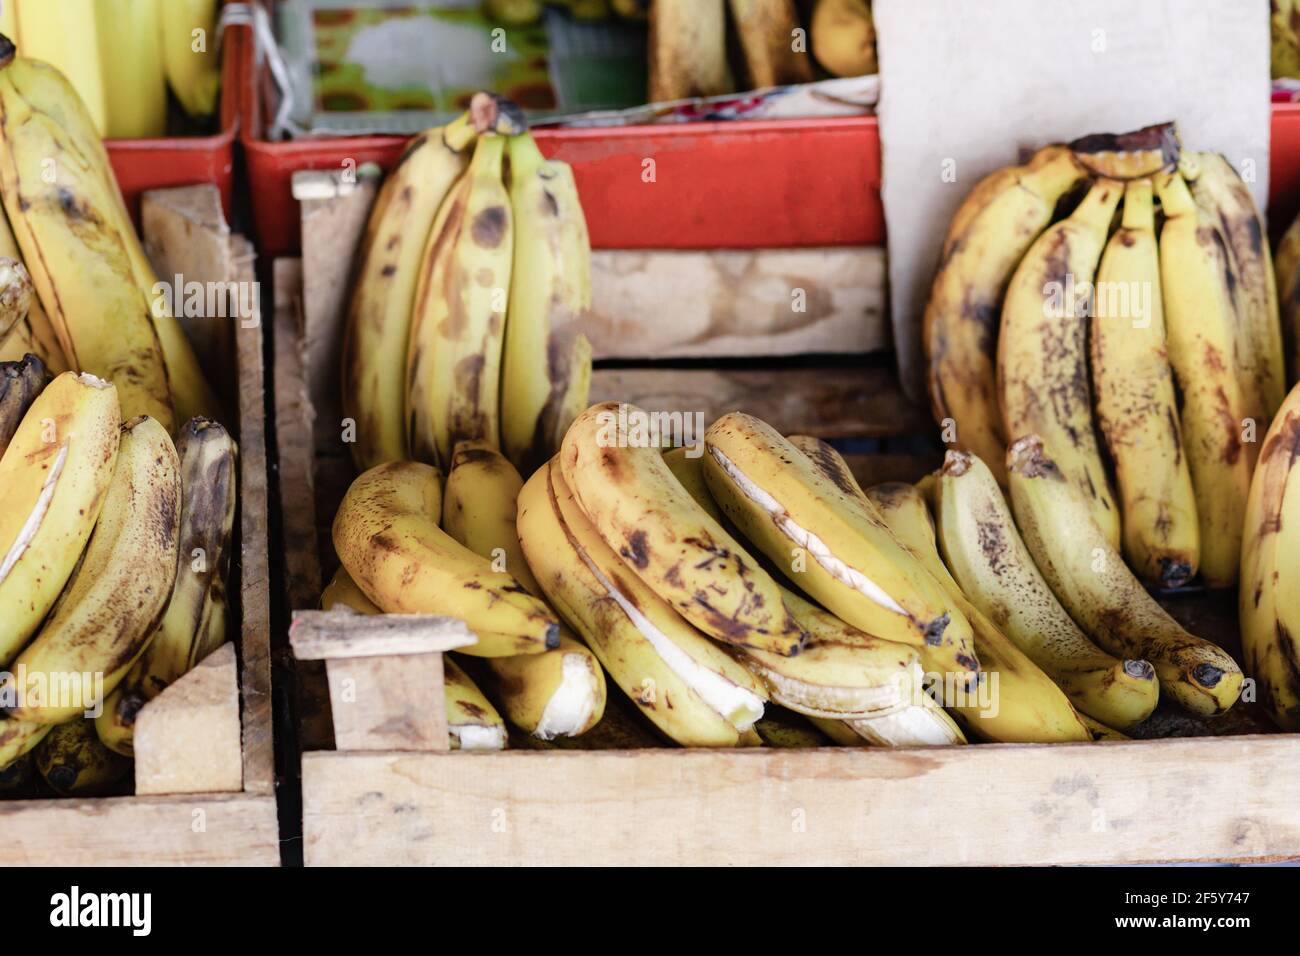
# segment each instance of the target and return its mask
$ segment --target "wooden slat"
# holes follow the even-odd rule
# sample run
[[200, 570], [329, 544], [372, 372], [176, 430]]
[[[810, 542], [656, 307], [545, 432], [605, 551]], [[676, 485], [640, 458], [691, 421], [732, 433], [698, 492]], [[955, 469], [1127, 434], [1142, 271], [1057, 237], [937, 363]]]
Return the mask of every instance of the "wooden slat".
[[433, 615], [360, 615], [345, 608], [326, 611], [295, 611], [290, 631], [290, 641], [295, 657], [301, 660], [326, 660], [439, 653], [471, 645], [477, 641], [464, 622], [453, 618]]
[[591, 401], [626, 401], [651, 411], [700, 412], [706, 426], [726, 411], [741, 410], [763, 419], [784, 434], [805, 433], [824, 438], [881, 437], [916, 434], [931, 428], [926, 412], [908, 403], [899, 389], [892, 368], [879, 363], [870, 363], [858, 368], [830, 367], [763, 368], [759, 369], [663, 368], [598, 369], [592, 374]]
[[1276, 736], [1093, 745], [988, 745], [901, 751], [871, 749], [500, 753], [488, 754], [309, 753], [303, 757], [304, 849], [307, 865], [843, 865], [1048, 864], [1268, 858], [1300, 856], [1300, 775], [1281, 771], [1294, 764], [1295, 739]]
[[87, 800], [44, 800], [0, 802], [0, 832], [4, 837], [6, 865], [14, 866], [147, 866], [176, 865], [277, 866], [279, 861], [277, 810], [274, 797], [244, 793], [229, 795], [196, 795], [161, 797], [129, 797]]
[[327, 660], [327, 670], [337, 752], [377, 751], [448, 751], [449, 745], [446, 709], [441, 705], [444, 693], [444, 660], [441, 652], [384, 657], [340, 657]]

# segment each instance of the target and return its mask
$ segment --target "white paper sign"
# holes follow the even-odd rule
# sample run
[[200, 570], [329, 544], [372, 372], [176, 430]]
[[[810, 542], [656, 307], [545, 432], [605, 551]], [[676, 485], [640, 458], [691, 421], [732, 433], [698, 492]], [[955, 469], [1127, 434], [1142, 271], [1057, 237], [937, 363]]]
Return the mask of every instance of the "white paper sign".
[[924, 399], [921, 320], [939, 251], [953, 212], [976, 182], [993, 169], [1018, 162], [1022, 151], [1095, 133], [1129, 131], [1160, 122], [1176, 120], [1184, 148], [1222, 152], [1250, 184], [1262, 209], [1267, 195], [1270, 106], [1268, 3], [1238, 0], [874, 0], [882, 87], [879, 107], [893, 328], [903, 386], [914, 401]]

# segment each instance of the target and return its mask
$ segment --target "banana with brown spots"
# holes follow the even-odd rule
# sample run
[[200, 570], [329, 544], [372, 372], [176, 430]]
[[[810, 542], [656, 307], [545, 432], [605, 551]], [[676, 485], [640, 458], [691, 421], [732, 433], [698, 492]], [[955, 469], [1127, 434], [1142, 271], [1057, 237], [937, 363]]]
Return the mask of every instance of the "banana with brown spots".
[[133, 766], [130, 759], [111, 750], [98, 739], [93, 721], [89, 719], [75, 719], [54, 727], [34, 749], [36, 770], [51, 788], [65, 796], [100, 796], [112, 793]]
[[44, 363], [35, 355], [28, 353], [21, 360], [0, 362], [0, 459], [2, 459], [7, 448], [21, 424], [29, 408], [50, 380]]

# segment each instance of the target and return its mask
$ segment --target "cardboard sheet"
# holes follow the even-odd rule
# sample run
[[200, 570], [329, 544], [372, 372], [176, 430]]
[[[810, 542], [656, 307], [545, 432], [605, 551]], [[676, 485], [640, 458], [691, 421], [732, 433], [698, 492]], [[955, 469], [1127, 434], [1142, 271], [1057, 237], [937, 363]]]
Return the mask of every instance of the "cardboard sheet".
[[998, 167], [1017, 162], [1023, 150], [1096, 132], [1122, 132], [1169, 120], [1176, 121], [1185, 148], [1221, 151], [1246, 178], [1262, 208], [1267, 195], [1270, 103], [1268, 3], [1232, 0], [874, 0], [883, 88], [879, 105], [892, 320], [904, 388], [916, 401], [924, 400], [920, 323], [933, 271], [951, 216], [975, 182]]

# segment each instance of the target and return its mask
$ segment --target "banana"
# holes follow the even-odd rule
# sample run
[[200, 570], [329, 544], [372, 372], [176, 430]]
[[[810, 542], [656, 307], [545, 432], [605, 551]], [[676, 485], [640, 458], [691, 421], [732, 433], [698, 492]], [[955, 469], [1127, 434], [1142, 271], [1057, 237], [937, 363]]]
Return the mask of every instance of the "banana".
[[469, 162], [470, 148], [482, 130], [513, 131], [524, 125], [522, 116], [512, 103], [487, 93], [475, 93], [466, 113], [445, 126], [428, 130], [411, 139], [377, 195], [357, 255], [357, 269], [345, 321], [341, 382], [343, 415], [356, 422], [357, 439], [351, 450], [358, 471], [386, 462], [409, 459], [405, 419], [406, 384], [403, 375], [394, 375], [392, 370], [405, 367], [417, 283], [434, 218]]
[[182, 497], [177, 570], [170, 598], [156, 634], [120, 685], [106, 698], [103, 711], [96, 720], [96, 730], [104, 744], [120, 754], [132, 755], [134, 718], [141, 708], [196, 665], [208, 651], [226, 641], [227, 603], [226, 584], [230, 568], [237, 481], [237, 448], [222, 425], [197, 417], [183, 426], [176, 447], [179, 459]]
[[0, 719], [0, 770], [8, 769], [30, 753], [50, 731], [54, 729], [54, 725], [11, 719]]
[[[601, 719], [606, 703], [606, 683], [597, 657], [561, 623], [559, 647], [541, 654], [488, 659], [487, 665], [493, 679], [491, 687], [511, 723], [541, 739], [584, 734]], [[484, 442], [462, 442], [456, 446], [444, 493], [443, 526], [448, 534], [468, 549], [509, 571], [531, 595], [543, 594], [520, 548], [517, 530], [517, 498], [524, 482], [507, 458]]]
[[347, 572], [346, 568], [340, 567], [322, 593], [321, 606], [323, 610], [329, 610], [336, 606], [343, 606], [362, 614], [383, 614], [382, 610], [369, 599]]
[[487, 561], [461, 545], [438, 527], [441, 504], [440, 474], [434, 467], [412, 462], [391, 462], [366, 471], [353, 482], [339, 508], [333, 524], [333, 542], [341, 562], [369, 600], [388, 613], [440, 614], [462, 619], [478, 637], [478, 643], [462, 651], [473, 656], [502, 656], [536, 653], [558, 646], [559, 626], [554, 616], [542, 602], [529, 594], [511, 574], [495, 571]]
[[522, 549], [534, 575], [551, 602], [586, 641], [617, 685], [664, 734], [681, 745], [735, 747], [763, 714], [765, 693], [760, 682], [695, 628], [626, 567], [596, 531], [567, 485], [556, 459], [549, 466], [536, 471], [519, 494], [518, 533]]
[[10, 718], [60, 724], [100, 704], [118, 685], [152, 640], [176, 578], [181, 502], [179, 462], [170, 438], [159, 422], [142, 417], [123, 424], [115, 466], [98, 519], [81, 562], [40, 633], [14, 662], [19, 706], [10, 710]]
[[1007, 287], [1018, 263], [1050, 222], [1058, 200], [1086, 177], [1069, 148], [1050, 146], [1038, 151], [1026, 165], [996, 171], [977, 184], [957, 211], [946, 236], [924, 317], [923, 340], [927, 361], [930, 398], [934, 417], [941, 425], [950, 419], [955, 426], [955, 446], [996, 464], [993, 472], [1005, 483], [1000, 466], [1007, 444], [995, 377], [999, 320]]
[[1236, 343], [1238, 374], [1248, 415], [1257, 421], [1259, 430], [1264, 432], [1286, 395], [1286, 372], [1276, 284], [1267, 236], [1251, 192], [1227, 159], [1216, 152], [1184, 153], [1182, 167], [1193, 196], [1206, 217], [1215, 223], [1224, 241], [1235, 280], [1232, 290], [1237, 308]]
[[101, 5], [95, 0], [60, 0], [54, 3], [43, 0], [23, 0], [16, 8], [18, 34], [21, 38], [21, 55], [48, 64], [66, 77], [83, 103], [98, 135], [104, 135], [107, 127], [107, 98], [104, 84], [105, 70], [97, 37], [104, 11], [96, 10]]
[[717, 420], [706, 432], [705, 477], [710, 491], [728, 518], [782, 570], [788, 569], [799, 587], [838, 617], [858, 629], [887, 640], [925, 649], [922, 657], [943, 670], [970, 674], [978, 670], [969, 623], [870, 507], [823, 476], [817, 466], [760, 419], [733, 412]]
[[971, 604], [940, 558], [932, 520], [922, 493], [911, 484], [891, 483], [867, 489], [867, 495], [891, 530], [915, 556], [974, 628], [974, 642], [981, 664], [980, 687], [975, 691], [965, 691], [960, 686], [950, 689], [945, 678], [944, 703], [977, 737], [996, 742], [1061, 742], [1090, 740], [1089, 736], [1072, 704], [1059, 687], [978, 608]]
[[[15, 361], [30, 353], [39, 357], [53, 376], [69, 370], [56, 334], [36, 295], [29, 295], [25, 315], [17, 320], [6, 336], [0, 336], [0, 361]], [[3, 209], [0, 204], [0, 256], [21, 262], [22, 255]], [[24, 274], [30, 284], [30, 275], [24, 267]]]
[[37, 745], [34, 752], [36, 768], [48, 785], [63, 796], [100, 796], [112, 792], [133, 765], [131, 760], [107, 748], [96, 735], [94, 722], [88, 719], [75, 719], [54, 727]]
[[527, 27], [538, 23], [543, 19], [545, 8], [542, 0], [484, 0], [484, 11], [491, 20], [506, 27]]
[[556, 453], [567, 429], [588, 403], [592, 354], [590, 343], [578, 329], [591, 306], [591, 255], [586, 223], [571, 168], [563, 162], [545, 160], [530, 135], [524, 134], [509, 138], [510, 192], [514, 230], [514, 254], [503, 358], [501, 440], [504, 451], [522, 472], [530, 474]]
[[1132, 739], [1125, 734], [1098, 721], [1086, 714], [1081, 712], [1080, 717], [1090, 733], [1093, 741], [1120, 741]]
[[221, 74], [216, 32], [218, 0], [162, 0], [160, 25], [163, 62], [168, 84], [187, 114], [192, 117], [206, 117], [216, 110]]
[[6, 339], [15, 326], [26, 317], [30, 307], [32, 296], [32, 285], [29, 275], [21, 262], [13, 258], [0, 258], [0, 341]]
[[173, 0], [98, 0], [98, 16], [95, 23], [101, 61], [109, 67], [102, 73], [106, 121], [105, 136], [113, 138], [140, 138], [164, 136], [166, 132], [167, 96], [159, 28], [160, 6], [173, 4]]
[[794, 0], [729, 0], [733, 24], [746, 65], [746, 88], [753, 89], [812, 82], [813, 76], [809, 55], [804, 48], [795, 49], [795, 37], [802, 32]]
[[1021, 540], [1003, 494], [988, 468], [977, 457], [949, 450], [937, 484], [935, 515], [943, 559], [966, 597], [1063, 689], [1078, 710], [1118, 729], [1130, 728], [1148, 717], [1158, 702], [1159, 688], [1152, 665], [1143, 660], [1118, 660], [1092, 644], [1059, 604]]
[[967, 744], [967, 739], [960, 727], [945, 711], [926, 694], [920, 694], [916, 704], [895, 713], [871, 719], [852, 720], [845, 722], [850, 730], [873, 746], [892, 747], [925, 747]]
[[648, 102], [659, 103], [695, 97], [705, 97], [732, 92], [733, 84], [726, 53], [726, 16], [724, 0], [655, 0], [650, 9], [648, 45]]
[[1280, 727], [1293, 732], [1300, 730], [1300, 616], [1296, 599], [1300, 592], [1300, 468], [1300, 386], [1295, 387], [1280, 408], [1265, 439], [1252, 481], [1246, 514], [1239, 597], [1239, 612], [1243, 649], [1248, 672], [1260, 683], [1262, 703]]
[[1230, 253], [1216, 226], [1197, 206], [1182, 177], [1176, 172], [1157, 177], [1156, 186], [1165, 218], [1159, 239], [1163, 296], [1169, 357], [1181, 395], [1183, 448], [1187, 458], [1197, 506], [1201, 576], [1208, 587], [1228, 587], [1237, 580], [1244, 514], [1256, 444], [1242, 442], [1249, 409], [1236, 373], [1235, 314], [1227, 277], [1233, 276]]
[[1012, 509], [1023, 539], [1041, 573], [1074, 621], [1103, 649], [1126, 658], [1142, 658], [1154, 665], [1163, 693], [1192, 713], [1209, 716], [1227, 711], [1238, 698], [1243, 678], [1240, 668], [1231, 657], [1215, 645], [1185, 631], [1145, 590], [1091, 519], [1091, 509], [1047, 454], [1037, 436], [1028, 436], [1015, 442], [1007, 453]]
[[56, 601], [93, 531], [112, 477], [119, 447], [120, 415], [116, 389], [91, 375], [67, 372], [52, 381], [33, 402], [0, 461], [0, 482], [5, 504], [0, 510], [0, 667], [8, 665], [31, 637]]
[[1300, 78], [1300, 30], [1297, 23], [1297, 13], [1295, 0], [1272, 0], [1270, 7], [1271, 75], [1274, 79], [1286, 77], [1293, 78]]
[[0, 362], [0, 460], [4, 454], [32, 404], [50, 380], [45, 367], [38, 357], [29, 353], [20, 361], [10, 361]]
[[1110, 223], [1124, 189], [1119, 182], [1103, 179], [1096, 182], [1070, 216], [1050, 228], [1034, 242], [1017, 267], [1006, 292], [998, 341], [997, 370], [1002, 417], [1008, 436], [1039, 433], [1065, 474], [1081, 489], [1105, 535], [1115, 548], [1120, 544], [1120, 513], [1112, 494], [1095, 435], [1089, 382], [1087, 346], [1090, 294]]
[[1167, 351], [1151, 181], [1144, 178], [1126, 184], [1121, 227], [1109, 240], [1097, 271], [1096, 300], [1091, 328], [1091, 362], [1097, 419], [1115, 469], [1122, 511], [1121, 525], [1124, 555], [1137, 574], [1151, 584], [1175, 589], [1196, 575], [1200, 547], [1195, 498], [1183, 446], [1177, 403]]
[[642, 580], [694, 626], [719, 641], [784, 655], [797, 654], [805, 636], [782, 603], [779, 589], [769, 574], [745, 555], [744, 548], [690, 496], [669, 470], [659, 449], [648, 444], [635, 426], [649, 417], [639, 408], [610, 402], [593, 406], [578, 416], [563, 440], [559, 461], [566, 483], [603, 539]]
[[803, 716], [779, 707], [774, 706], [765, 709], [764, 717], [756, 722], [753, 729], [759, 736], [765, 746], [786, 749], [802, 749], [834, 746], [836, 741], [820, 730]]
[[843, 77], [877, 74], [876, 34], [872, 12], [868, 0], [815, 0], [809, 27], [813, 52], [818, 62], [833, 76]]
[[75, 96], [57, 71], [43, 64], [14, 56], [12, 45], [0, 38], [0, 183], [9, 219], [38, 293], [56, 331], [66, 358], [73, 366], [114, 382], [126, 418], [149, 414], [170, 431], [174, 423], [171, 393], [161, 345], [151, 318], [150, 303], [136, 283], [124, 232], [115, 227], [116, 199], [108, 190], [96, 158], [84, 153], [56, 119], [63, 105], [50, 106], [54, 98]]
[[505, 724], [497, 711], [482, 692], [450, 656], [443, 655], [444, 699], [451, 750], [500, 750], [506, 748], [507, 736]]

